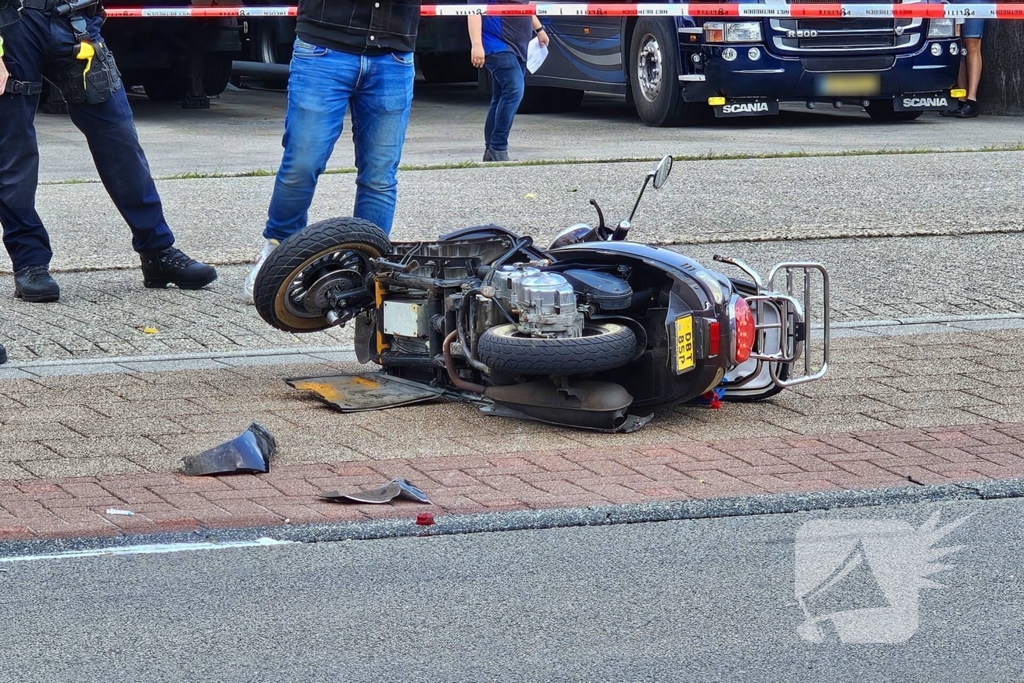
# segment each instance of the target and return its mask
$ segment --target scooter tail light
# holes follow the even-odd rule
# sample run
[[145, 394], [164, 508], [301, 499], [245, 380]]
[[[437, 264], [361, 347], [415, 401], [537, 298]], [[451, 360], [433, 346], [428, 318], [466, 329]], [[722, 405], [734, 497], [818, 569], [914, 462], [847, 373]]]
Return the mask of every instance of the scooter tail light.
[[745, 363], [750, 357], [754, 345], [756, 333], [756, 323], [753, 312], [748, 304], [743, 298], [736, 297], [733, 307], [733, 313], [735, 328], [735, 360], [737, 364]]
[[709, 333], [708, 356], [718, 356], [720, 353], [721, 342], [720, 331], [720, 326], [719, 322], [715, 321], [709, 324]]

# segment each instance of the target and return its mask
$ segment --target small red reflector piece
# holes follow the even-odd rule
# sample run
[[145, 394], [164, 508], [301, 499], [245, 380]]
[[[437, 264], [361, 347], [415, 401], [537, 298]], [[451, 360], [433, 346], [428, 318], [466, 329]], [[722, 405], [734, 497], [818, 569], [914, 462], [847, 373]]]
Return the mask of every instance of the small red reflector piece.
[[416, 520], [416, 524], [420, 526], [430, 526], [435, 524], [435, 522], [433, 514], [428, 512], [418, 513]]
[[736, 335], [735, 344], [735, 358], [737, 363], [742, 363], [748, 360], [751, 354], [755, 339], [756, 329], [756, 324], [753, 313], [745, 300], [741, 298], [737, 298], [734, 310]]
[[720, 327], [719, 322], [716, 321], [709, 324], [709, 345], [708, 354], [711, 356], [718, 356], [720, 352]]

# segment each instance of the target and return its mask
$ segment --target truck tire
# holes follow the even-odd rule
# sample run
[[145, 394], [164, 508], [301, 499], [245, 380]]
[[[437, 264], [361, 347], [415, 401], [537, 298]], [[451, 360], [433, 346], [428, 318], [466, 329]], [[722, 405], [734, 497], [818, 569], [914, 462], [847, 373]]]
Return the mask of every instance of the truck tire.
[[895, 111], [892, 100], [877, 100], [869, 102], [866, 111], [872, 120], [883, 122], [891, 122], [912, 121], [921, 117], [924, 112], [918, 111], [909, 112], [903, 111]]
[[521, 336], [515, 325], [509, 324], [488, 329], [479, 339], [476, 351], [480, 361], [497, 372], [512, 376], [527, 375], [569, 376], [607, 371], [621, 367], [635, 358], [637, 342], [634, 332], [628, 327], [615, 323], [586, 326], [583, 337], [551, 339]]
[[233, 65], [233, 54], [226, 52], [212, 52], [205, 55], [203, 66], [203, 86], [205, 93], [208, 97], [215, 97], [222, 94], [226, 90], [231, 78]]
[[[253, 62], [265, 64], [276, 64], [283, 65], [291, 63], [295, 31], [295, 20], [261, 19], [254, 24], [255, 32], [252, 40], [250, 57]], [[288, 76], [280, 77], [268, 76], [261, 79], [267, 87], [274, 89], [286, 89], [288, 84]]]
[[542, 86], [527, 86], [522, 100], [517, 110], [517, 114], [565, 113], [576, 110], [581, 103], [585, 94], [584, 90]]
[[469, 53], [458, 53], [434, 55], [430, 54], [417, 55], [418, 66], [426, 82], [433, 84], [465, 83], [478, 81], [478, 69], [472, 65]]
[[668, 127], [692, 124], [707, 118], [709, 108], [703, 103], [691, 103], [683, 101], [676, 58], [679, 40], [671, 20], [642, 18], [635, 25], [630, 47], [628, 67], [630, 89], [637, 112], [646, 125], [654, 127]]
[[145, 71], [142, 76], [142, 86], [148, 98], [155, 102], [162, 103], [180, 101], [184, 99], [187, 89], [184, 80], [174, 71], [168, 70]]
[[254, 296], [257, 312], [271, 326], [291, 333], [311, 333], [332, 327], [322, 312], [309, 310], [295, 300], [293, 285], [301, 275], [308, 288], [325, 277], [345, 278], [346, 288], [359, 289], [368, 273], [365, 262], [370, 258], [377, 258], [391, 253], [391, 244], [384, 232], [374, 224], [358, 218], [333, 218], [312, 225], [282, 242], [271, 254], [257, 276], [254, 286]]

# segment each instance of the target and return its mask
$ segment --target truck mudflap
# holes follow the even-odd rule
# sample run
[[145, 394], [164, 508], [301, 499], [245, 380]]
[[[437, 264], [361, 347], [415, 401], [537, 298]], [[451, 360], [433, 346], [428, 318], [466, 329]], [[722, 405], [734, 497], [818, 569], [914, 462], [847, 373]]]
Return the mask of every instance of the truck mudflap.
[[949, 91], [923, 94], [917, 93], [897, 96], [893, 100], [893, 110], [904, 112], [927, 111], [952, 111], [956, 109], [958, 104], [958, 98], [966, 91]]
[[[823, 264], [812, 262], [783, 262], [773, 267], [765, 280], [742, 260], [715, 255], [713, 260], [735, 266], [752, 279], [753, 291], [741, 293], [755, 315], [755, 345], [748, 361], [728, 376], [726, 386], [733, 392], [755, 381], [770, 382], [780, 389], [817, 380], [827, 373], [830, 357], [830, 278]], [[821, 298], [817, 302], [812, 294], [816, 289]]]
[[722, 97], [711, 97], [708, 102], [714, 111], [716, 117], [721, 118], [732, 117], [777, 115], [779, 111], [779, 103], [778, 99], [762, 98], [748, 98], [730, 99]]

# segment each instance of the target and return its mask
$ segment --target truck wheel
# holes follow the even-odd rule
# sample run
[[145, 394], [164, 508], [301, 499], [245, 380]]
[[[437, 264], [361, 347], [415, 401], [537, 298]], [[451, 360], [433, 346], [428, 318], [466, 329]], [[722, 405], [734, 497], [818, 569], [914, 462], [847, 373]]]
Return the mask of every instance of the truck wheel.
[[669, 20], [641, 18], [637, 23], [634, 30], [630, 48], [629, 75], [632, 97], [640, 118], [650, 127], [667, 127], [691, 124], [707, 116], [709, 109], [702, 103], [683, 102], [675, 56], [678, 51], [678, 37]]
[[205, 93], [208, 97], [214, 97], [220, 95], [226, 90], [231, 78], [233, 63], [233, 54], [226, 52], [214, 52], [205, 55], [203, 66], [203, 86]]
[[[267, 64], [290, 64], [292, 57], [292, 51], [295, 34], [295, 20], [284, 21], [280, 20], [262, 19], [255, 24], [255, 34], [252, 41], [251, 60], [258, 63]], [[288, 77], [278, 77], [268, 76], [261, 79], [267, 87], [275, 89], [286, 89], [288, 84]]]
[[567, 376], [600, 372], [616, 369], [630, 362], [636, 355], [637, 340], [633, 331], [626, 326], [614, 323], [587, 326], [582, 337], [553, 339], [522, 336], [515, 325], [509, 324], [488, 329], [480, 338], [477, 345], [477, 355], [480, 361], [497, 372], [508, 375], [534, 375]]
[[184, 99], [186, 92], [186, 86], [183, 79], [179, 78], [176, 72], [170, 70], [146, 71], [142, 77], [144, 91], [149, 99], [155, 102], [172, 102]]
[[462, 83], [474, 82], [478, 81], [478, 69], [471, 64], [469, 53], [458, 52], [453, 54], [429, 55], [417, 55], [418, 64], [421, 72], [426, 82], [433, 84]]
[[906, 112], [904, 111], [895, 111], [892, 100], [879, 100], [869, 102], [866, 112], [872, 120], [883, 122], [893, 122], [910, 121], [915, 120], [922, 116], [923, 112], [919, 111]]
[[583, 90], [541, 86], [527, 86], [523, 97], [516, 114], [565, 113], [573, 111], [579, 107], [585, 94]]
[[370, 272], [369, 260], [389, 254], [391, 249], [390, 241], [381, 229], [368, 221], [355, 218], [333, 218], [314, 224], [284, 241], [273, 251], [258, 274], [254, 286], [254, 295], [257, 312], [271, 326], [291, 333], [311, 333], [332, 327], [325, 316], [327, 309], [326, 299], [336, 293], [349, 302], [348, 307], [357, 308], [373, 303], [372, 296], [366, 288], [365, 281]]

